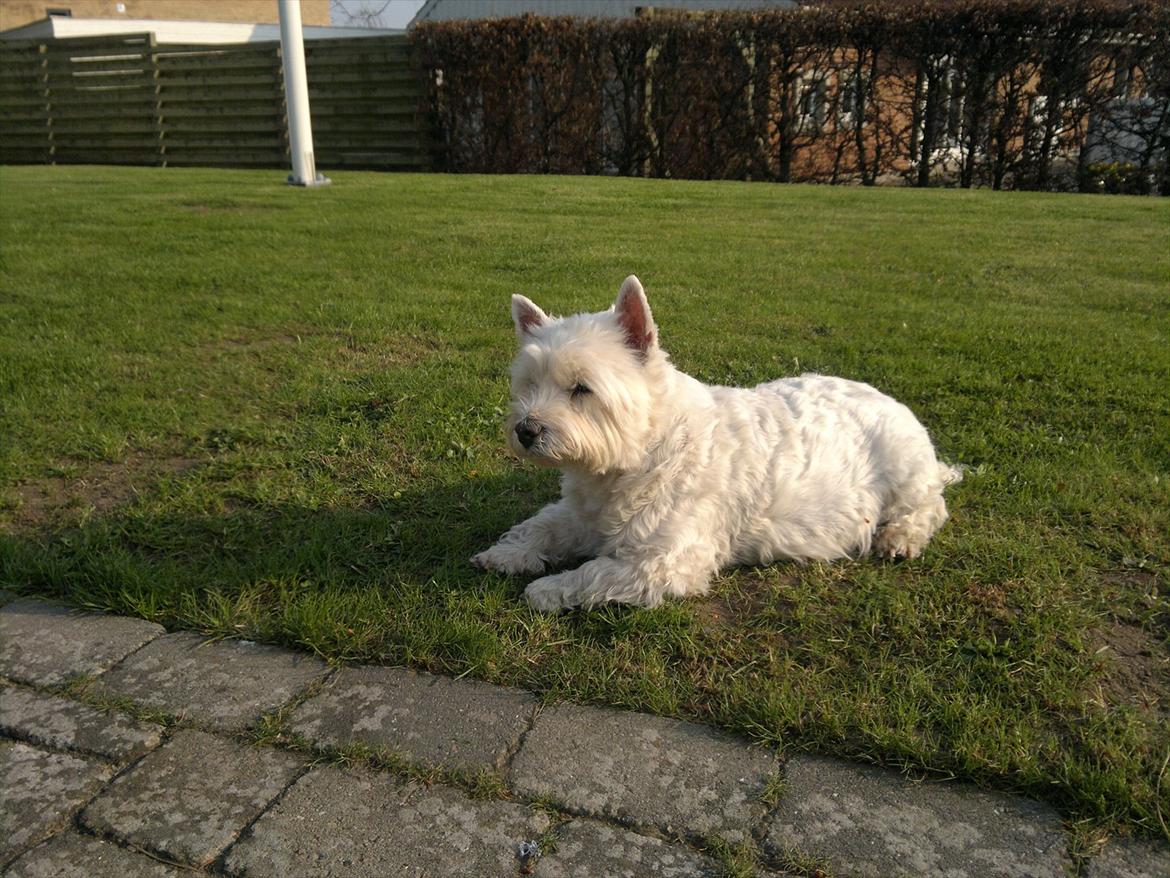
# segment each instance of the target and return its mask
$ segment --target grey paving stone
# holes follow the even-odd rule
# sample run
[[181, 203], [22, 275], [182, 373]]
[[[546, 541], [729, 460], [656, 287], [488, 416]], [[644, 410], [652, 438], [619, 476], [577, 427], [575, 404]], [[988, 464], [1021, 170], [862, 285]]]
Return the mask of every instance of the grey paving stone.
[[549, 826], [547, 816], [515, 803], [475, 801], [450, 788], [406, 784], [387, 775], [322, 767], [308, 772], [258, 820], [226, 857], [226, 869], [232, 874], [258, 878], [311, 875], [374, 878], [386, 876], [517, 876], [519, 866], [518, 849], [520, 842], [538, 837]]
[[65, 699], [15, 687], [0, 685], [0, 733], [58, 749], [78, 750], [98, 755], [115, 762], [128, 761], [157, 746], [161, 740], [162, 726], [141, 723], [120, 714], [103, 712], [83, 704]]
[[1170, 846], [1163, 842], [1141, 841], [1129, 839], [1114, 839], [1108, 843], [1099, 855], [1090, 860], [1085, 871], [1085, 878], [1170, 878]]
[[838, 875], [890, 878], [897, 876], [947, 876], [951, 878], [1019, 878], [1063, 878], [1066, 874], [1066, 840], [1057, 815], [1048, 807], [1024, 799], [985, 792], [964, 784], [916, 783], [890, 771], [823, 758], [800, 756], [788, 762], [782, 799], [767, 827], [764, 848], [771, 857], [793, 849], [825, 859]]
[[321, 694], [304, 702], [291, 717], [291, 730], [312, 740], [333, 745], [343, 745], [356, 741], [389, 747], [415, 761], [470, 770], [499, 768], [528, 728], [537, 700], [527, 692], [477, 682], [456, 680], [394, 668], [362, 667], [343, 670]]
[[93, 796], [114, 772], [110, 767], [69, 755], [52, 753], [18, 742], [0, 739], [0, 864], [25, 848], [47, 837], [67, 822], [73, 811]]
[[539, 860], [535, 873], [542, 878], [722, 878], [724, 872], [718, 863], [689, 849], [592, 821], [573, 820], [557, 832], [555, 850]]
[[144, 855], [105, 841], [73, 832], [64, 832], [27, 852], [11, 864], [4, 874], [5, 878], [124, 878], [177, 878], [189, 874]]
[[15, 681], [40, 685], [56, 685], [75, 675], [100, 673], [146, 643], [166, 632], [161, 626], [141, 619], [79, 612], [62, 605], [31, 599], [20, 599], [0, 608], [0, 674]]
[[636, 713], [566, 705], [544, 709], [513, 762], [513, 787], [527, 797], [546, 797], [581, 815], [610, 817], [625, 822], [698, 836], [719, 834], [732, 841], [743, 839], [760, 810], [754, 801], [777, 765], [771, 753], [703, 726]]
[[19, 596], [15, 593], [6, 589], [0, 588], [0, 608], [18, 599]]
[[304, 765], [301, 760], [288, 753], [260, 747], [248, 747], [198, 731], [181, 731], [114, 782], [81, 813], [82, 823], [96, 832], [108, 834], [176, 860], [200, 866], [210, 863], [237, 837], [238, 833], [290, 783]]
[[279, 707], [327, 672], [327, 666], [317, 658], [276, 647], [238, 640], [207, 641], [193, 633], [176, 633], [157, 639], [100, 679], [99, 688], [104, 694], [128, 698], [141, 704], [165, 710], [203, 728], [238, 732], [250, 726], [265, 712]]

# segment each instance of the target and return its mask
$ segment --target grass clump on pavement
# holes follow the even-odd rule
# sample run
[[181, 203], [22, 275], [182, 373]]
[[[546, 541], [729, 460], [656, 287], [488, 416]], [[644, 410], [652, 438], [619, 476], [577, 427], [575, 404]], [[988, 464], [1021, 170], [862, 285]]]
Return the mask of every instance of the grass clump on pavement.
[[[1071, 818], [1163, 836], [1170, 811], [1167, 575], [1170, 570], [1170, 207], [1165, 200], [1020, 193], [834, 188], [592, 178], [338, 174], [328, 190], [293, 190], [276, 172], [38, 167], [0, 169], [0, 432], [0, 585], [219, 635], [282, 642], [335, 660], [403, 664], [532, 688], [560, 697], [712, 722], [760, 741], [976, 780], [1050, 800]], [[520, 466], [505, 456], [500, 428], [513, 342], [508, 295], [519, 290], [557, 314], [604, 307], [631, 271], [645, 282], [665, 346], [681, 369], [709, 382], [748, 384], [810, 370], [867, 381], [908, 404], [929, 428], [944, 459], [967, 466], [966, 479], [947, 494], [954, 517], [917, 562], [856, 561], [729, 571], [706, 598], [645, 611], [612, 607], [545, 618], [518, 601], [524, 582], [474, 571], [465, 559], [556, 495], [556, 474]]]

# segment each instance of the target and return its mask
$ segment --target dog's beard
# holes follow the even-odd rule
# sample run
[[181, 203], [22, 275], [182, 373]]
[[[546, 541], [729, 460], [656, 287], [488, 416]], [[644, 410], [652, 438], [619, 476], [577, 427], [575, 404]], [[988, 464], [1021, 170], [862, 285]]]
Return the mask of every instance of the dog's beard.
[[627, 470], [637, 465], [644, 455], [644, 443], [637, 438], [642, 430], [642, 424], [637, 425], [639, 432], [634, 434], [627, 432], [611, 417], [605, 417], [600, 421], [585, 417], [576, 417], [563, 420], [540, 420], [541, 433], [528, 449], [520, 443], [515, 431], [515, 425], [527, 416], [526, 412], [514, 411], [507, 423], [508, 446], [517, 457], [544, 466], [561, 468], [569, 466], [598, 474], [619, 470]]

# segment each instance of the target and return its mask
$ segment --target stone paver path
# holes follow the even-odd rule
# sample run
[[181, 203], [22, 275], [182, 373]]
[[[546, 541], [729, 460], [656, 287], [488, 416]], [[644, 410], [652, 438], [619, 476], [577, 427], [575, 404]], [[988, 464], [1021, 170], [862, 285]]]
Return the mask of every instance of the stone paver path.
[[157, 724], [140, 722], [121, 714], [104, 712], [77, 702], [18, 687], [0, 684], [0, 734], [58, 750], [77, 751], [98, 756], [112, 762], [124, 762], [148, 752], [161, 742], [163, 727]]
[[65, 830], [42, 845], [33, 849], [18, 859], [4, 872], [5, 878], [64, 878], [83, 875], [87, 878], [181, 878], [189, 873], [113, 843]]
[[[916, 783], [895, 772], [812, 756], [795, 756], [783, 765], [772, 753], [717, 730], [671, 719], [566, 704], [541, 706], [528, 692], [397, 669], [365, 667], [333, 671], [313, 657], [243, 641], [209, 642], [138, 620], [82, 613], [23, 598], [0, 608], [0, 868], [5, 876], [333, 876], [543, 876], [549, 878], [717, 878], [730, 873], [717, 852], [733, 847], [758, 859], [758, 878], [779, 878], [786, 866], [819, 864], [838, 878], [873, 876], [1168, 878], [1170, 846], [1146, 841], [1112, 840], [1096, 858], [1076, 864], [1068, 856], [1069, 837], [1050, 807], [958, 783]], [[94, 678], [85, 686], [63, 685], [76, 677]], [[539, 845], [540, 856], [521, 856], [529, 844]]]
[[470, 771], [502, 768], [507, 757], [517, 748], [524, 733], [528, 731], [538, 701], [529, 693], [472, 681], [448, 679], [397, 668], [363, 667], [342, 670], [323, 693], [303, 703], [290, 719], [293, 733], [337, 747], [355, 743], [390, 747], [416, 761]]
[[797, 756], [786, 765], [784, 795], [767, 824], [764, 847], [776, 856], [789, 849], [811, 852], [832, 861], [838, 871], [867, 878], [885, 878], [897, 875], [944, 875], [950, 878], [1014, 878], [1024, 874], [1038, 878], [1065, 878], [1066, 842], [1059, 818], [1050, 808], [1027, 800], [985, 792], [963, 784], [911, 783], [889, 772], [824, 758]]
[[127, 699], [171, 713], [201, 727], [229, 731], [240, 731], [255, 721], [258, 714], [278, 708], [326, 674], [326, 665], [317, 658], [247, 641], [207, 641], [192, 633], [178, 633], [158, 637], [130, 656], [99, 680], [101, 694]]
[[0, 615], [0, 676], [17, 682], [35, 685], [58, 685], [75, 676], [100, 673], [164, 632], [161, 626], [143, 620], [74, 612], [60, 605], [29, 599], [23, 599], [7, 604]]
[[514, 762], [513, 786], [528, 798], [548, 798], [572, 813], [611, 818], [619, 822], [659, 828], [665, 833], [704, 837], [719, 835], [742, 842], [764, 812], [759, 799], [769, 778], [779, 767], [767, 750], [745, 747], [743, 742], [703, 726], [650, 716], [564, 704], [543, 711]]
[[1084, 874], [1085, 878], [1166, 878], [1170, 875], [1170, 851], [1165, 847], [1125, 839], [1110, 841], [1096, 858], [1089, 862]]
[[252, 747], [198, 731], [180, 730], [171, 740], [121, 775], [86, 807], [80, 817], [82, 825], [100, 834], [119, 838], [182, 863], [203, 866], [215, 860], [238, 836], [303, 770], [305, 761], [296, 755], [269, 748]]
[[396, 875], [507, 876], [518, 874], [517, 846], [542, 834], [550, 825], [548, 815], [513, 802], [475, 801], [457, 790], [437, 785], [429, 787], [366, 771], [345, 771], [323, 766], [302, 777], [281, 801], [264, 815], [226, 860], [230, 874], [280, 878], [291, 875], [313, 875], [326, 863], [339, 874], [370, 876]]
[[657, 878], [720, 878], [725, 872], [716, 860], [657, 839], [589, 820], [574, 820], [561, 828], [558, 834], [556, 849], [540, 862], [540, 874], [549, 878], [592, 878], [599, 875], [621, 875], [634, 874]]
[[112, 770], [104, 765], [70, 755], [46, 751], [18, 742], [0, 739], [0, 863], [8, 859], [32, 843], [42, 840], [65, 825], [68, 814], [91, 798], [112, 775]]

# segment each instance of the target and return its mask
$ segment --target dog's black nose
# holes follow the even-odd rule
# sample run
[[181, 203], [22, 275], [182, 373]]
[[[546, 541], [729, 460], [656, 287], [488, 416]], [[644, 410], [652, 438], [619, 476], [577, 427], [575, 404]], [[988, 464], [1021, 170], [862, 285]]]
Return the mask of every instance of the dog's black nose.
[[543, 430], [542, 426], [538, 423], [529, 419], [525, 419], [517, 423], [515, 430], [518, 440], [525, 449], [529, 449], [531, 447]]

